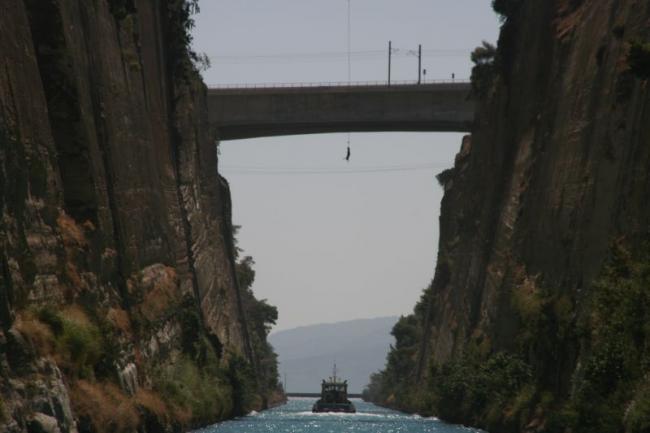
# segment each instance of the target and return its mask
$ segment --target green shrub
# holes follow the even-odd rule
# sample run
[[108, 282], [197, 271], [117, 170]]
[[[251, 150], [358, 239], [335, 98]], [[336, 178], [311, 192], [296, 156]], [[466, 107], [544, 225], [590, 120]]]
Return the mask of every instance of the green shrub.
[[638, 41], [633, 41], [630, 46], [627, 59], [630, 72], [639, 78], [644, 79], [650, 78], [650, 43], [646, 43]]
[[536, 392], [536, 387], [532, 384], [527, 384], [520, 389], [512, 401], [510, 407], [507, 408], [506, 416], [510, 418], [516, 418], [523, 412], [529, 411], [534, 400]]
[[616, 25], [615, 25], [611, 32], [614, 34], [617, 39], [622, 39], [625, 33], [625, 28], [624, 24], [620, 23]]
[[167, 5], [168, 41], [167, 45], [169, 52], [168, 56], [170, 69], [175, 79], [184, 80], [188, 80], [192, 72], [196, 70], [193, 64], [200, 57], [191, 48], [193, 38], [192, 33], [195, 23], [193, 19], [193, 15], [199, 12], [199, 7], [198, 0], [168, 0]]
[[[255, 367], [257, 380], [254, 380], [246, 386], [258, 389], [256, 393], [261, 394], [262, 398], [267, 398], [281, 388], [278, 369], [277, 356], [272, 347], [267, 341], [267, 337], [272, 328], [276, 324], [278, 317], [278, 312], [276, 307], [269, 304], [266, 299], [257, 299], [253, 291], [253, 286], [255, 279], [254, 261], [252, 257], [247, 256], [238, 260], [236, 264], [236, 273], [246, 318], [249, 324], [248, 328], [251, 345], [256, 363]], [[253, 399], [252, 395], [247, 395], [248, 391], [241, 393], [235, 391], [236, 396], [243, 398], [241, 406], [237, 403], [236, 411], [242, 411], [244, 406], [250, 406]], [[235, 237], [238, 227], [234, 231], [235, 252], [240, 250], [236, 247], [237, 241]], [[242, 366], [246, 369], [250, 368], [243, 363]], [[253, 376], [253, 369], [247, 372]], [[243, 360], [235, 360], [234, 363], [239, 363]], [[239, 379], [235, 377], [237, 384]]]
[[108, 0], [109, 8], [116, 21], [120, 22], [129, 15], [135, 12], [136, 8], [133, 0]]
[[523, 322], [528, 322], [537, 320], [542, 313], [545, 302], [544, 298], [533, 282], [527, 280], [523, 283], [513, 289], [511, 299], [511, 304]]
[[492, 6], [495, 12], [499, 14], [504, 20], [511, 17], [522, 4], [522, 0], [492, 0]]
[[38, 319], [50, 327], [55, 337], [54, 347], [62, 366], [72, 377], [91, 378], [95, 375], [95, 366], [99, 364], [106, 354], [106, 341], [98, 326], [84, 318], [76, 317], [67, 317], [61, 312], [51, 307], [44, 307], [37, 312]]
[[482, 45], [474, 49], [471, 55], [471, 60], [474, 64], [471, 74], [471, 78], [472, 88], [475, 94], [481, 97], [485, 96], [491, 87], [497, 74], [496, 62], [497, 50], [495, 46], [483, 40]]
[[96, 326], [89, 324], [83, 324], [68, 320], [64, 320], [62, 333], [57, 338], [57, 343], [58, 351], [66, 353], [81, 377], [88, 377], [93, 374], [93, 367], [100, 360], [104, 353], [103, 347], [103, 339], [101, 334]]
[[438, 368], [433, 369], [430, 376], [430, 387], [433, 394], [436, 407], [434, 412], [444, 419], [452, 421], [464, 421], [470, 419], [475, 421], [487, 419], [496, 422], [505, 415], [505, 407], [517, 404], [522, 407], [521, 400], [525, 399], [529, 400], [533, 397], [522, 393], [533, 394], [534, 390], [529, 389], [532, 385], [532, 374], [530, 366], [516, 356], [502, 352], [491, 356], [486, 361], [475, 357], [465, 356], [449, 362]]
[[641, 432], [650, 421], [649, 403], [647, 393], [636, 391], [644, 389], [650, 358], [650, 330], [647, 325], [650, 321], [650, 250], [648, 242], [632, 253], [619, 243], [613, 246], [611, 257], [594, 285], [589, 314], [582, 325], [591, 347], [590, 355], [583, 361], [584, 367], [582, 377], [576, 384], [577, 392], [568, 403], [565, 410], [575, 415], [573, 429], [574, 433], [619, 433], [625, 424], [628, 432]]
[[232, 390], [223, 371], [201, 369], [195, 362], [186, 357], [181, 357], [177, 362], [154, 373], [154, 386], [167, 402], [178, 408], [190, 410], [193, 424], [203, 424], [224, 419], [230, 416], [233, 412], [232, 401]]
[[647, 388], [640, 394], [636, 396], [635, 400], [630, 408], [625, 421], [626, 432], [631, 433], [647, 433], [650, 429], [650, 394]]
[[453, 180], [456, 171], [454, 168], [450, 168], [443, 171], [436, 175], [436, 179], [438, 182], [440, 186], [445, 187], [449, 181]]
[[255, 371], [248, 361], [238, 355], [234, 355], [229, 363], [228, 377], [232, 386], [234, 409], [233, 416], [242, 416], [246, 414], [253, 408], [257, 395], [257, 387]]
[[420, 359], [418, 355], [423, 335], [424, 324], [429, 313], [429, 305], [434, 294], [432, 282], [424, 291], [414, 309], [414, 314], [400, 317], [390, 333], [395, 337], [395, 345], [391, 347], [387, 357], [385, 370], [372, 374], [368, 385], [365, 391], [365, 398], [370, 401], [408, 411], [414, 411], [423, 414], [429, 414], [433, 406], [432, 397], [428, 389], [417, 382], [417, 377]]
[[39, 320], [49, 326], [56, 335], [60, 334], [63, 330], [63, 320], [60, 315], [60, 312], [50, 306], [46, 306], [39, 310], [37, 316]]
[[578, 424], [579, 414], [572, 406], [566, 406], [550, 413], [546, 421], [546, 431], [549, 433], [565, 433], [569, 429], [575, 428]]

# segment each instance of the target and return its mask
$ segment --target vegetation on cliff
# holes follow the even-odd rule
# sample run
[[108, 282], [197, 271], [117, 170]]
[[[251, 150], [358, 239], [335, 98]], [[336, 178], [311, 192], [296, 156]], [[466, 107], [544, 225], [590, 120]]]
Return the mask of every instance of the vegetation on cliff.
[[523, 0], [492, 0], [492, 6], [495, 12], [500, 15], [501, 19], [505, 20], [511, 17], [521, 5], [523, 2]]
[[524, 0], [493, 0], [492, 5], [493, 9], [499, 16], [503, 23], [499, 40], [497, 46], [485, 41], [479, 46], [474, 49], [470, 56], [473, 66], [471, 73], [471, 78], [472, 88], [475, 95], [485, 101], [491, 89], [493, 90], [498, 78], [507, 76], [508, 66], [512, 59], [512, 41], [509, 35], [512, 32], [513, 24], [511, 19], [522, 5]]
[[110, 11], [118, 23], [120, 22], [128, 16], [136, 12], [134, 0], [109, 0], [108, 3]]
[[[570, 300], [557, 291], [540, 289], [524, 279], [510, 298], [520, 320], [513, 350], [493, 352], [487, 339], [473, 339], [461, 354], [442, 364], [430, 363], [427, 379], [424, 383], [415, 378], [417, 356], [424, 330], [423, 303], [419, 303], [414, 314], [401, 319], [392, 331], [396, 341], [388, 356], [385, 370], [372, 376], [370, 384], [364, 393], [366, 399], [409, 411], [438, 416], [445, 420], [482, 426], [491, 431], [518, 431], [533, 427], [539, 431], [558, 433], [566, 432], [585, 433], [647, 432], [650, 425], [650, 383], [647, 376], [650, 362], [650, 242], [632, 251], [621, 241], [614, 243], [610, 257], [587, 302], [587, 307], [576, 317]], [[558, 395], [552, 378], [539, 373], [549, 367], [542, 360], [555, 356], [556, 349], [573, 340], [579, 340], [586, 353], [573, 377], [568, 395]]]
[[[255, 362], [251, 363], [240, 355], [215, 345], [205, 331], [195, 300], [190, 297], [180, 298], [177, 278], [172, 268], [155, 267], [142, 274], [142, 281], [150, 281], [149, 285], [134, 281], [130, 283], [130, 312], [113, 308], [107, 310], [96, 303], [90, 292], [80, 299], [83, 303], [56, 309], [51, 306], [31, 307], [19, 313], [14, 327], [40, 356], [53, 359], [69, 382], [72, 407], [79, 418], [80, 431], [93, 433], [134, 431], [143, 422], [161, 427], [170, 424], [184, 427], [199, 426], [236, 416], [242, 416], [254, 409], [261, 409], [282, 399], [283, 393], [278, 379], [277, 356], [265, 338], [277, 319], [277, 309], [263, 300], [257, 300], [252, 290], [254, 278], [252, 257], [245, 257], [237, 263], [237, 272], [249, 326], [252, 332]], [[141, 386], [137, 382], [125, 383], [130, 380], [119, 368], [124, 345], [146, 340], [159, 330], [160, 323], [168, 322], [170, 317], [180, 318], [181, 332], [180, 351], [153, 362], [139, 355], [132, 361], [139, 372], [146, 373], [151, 383]], [[67, 220], [69, 234], [75, 222]]]
[[648, 376], [650, 363], [650, 242], [643, 243], [641, 247], [635, 248], [620, 240], [613, 246], [611, 256], [595, 286], [587, 309], [577, 321], [575, 332], [583, 342], [588, 352], [574, 379], [574, 390], [569, 399], [561, 404], [550, 419], [548, 431], [562, 431], [569, 426], [574, 432], [609, 433], [624, 430], [630, 433], [646, 432], [650, 426], [650, 382]]
[[[263, 406], [283, 398], [283, 392], [279, 377], [277, 355], [267, 339], [272, 327], [276, 323], [278, 316], [277, 308], [269, 304], [266, 299], [257, 299], [254, 294], [252, 288], [255, 279], [254, 262], [252, 256], [246, 256], [238, 260], [236, 267], [237, 276], [242, 296], [242, 301], [249, 325], [252, 346], [258, 373], [260, 392], [264, 399]], [[237, 255], [241, 251], [236, 247]], [[235, 232], [240, 228], [236, 225]]]
[[646, 43], [638, 41], [633, 41], [630, 47], [627, 60], [629, 65], [629, 71], [636, 76], [643, 79], [650, 79], [650, 43]]
[[264, 394], [278, 391], [280, 387], [277, 365], [277, 355], [267, 340], [268, 335], [272, 327], [276, 323], [278, 315], [277, 308], [271, 305], [264, 299], [258, 300], [251, 289], [252, 282], [250, 278], [254, 278], [254, 273], [252, 269], [253, 261], [251, 257], [247, 256], [238, 263], [237, 269], [240, 280], [245, 282], [241, 286], [243, 293], [243, 303], [250, 326], [252, 345], [259, 373], [260, 385]]
[[422, 393], [423, 389], [417, 386], [417, 371], [418, 355], [420, 350], [426, 319], [426, 307], [432, 293], [431, 284], [423, 293], [419, 301], [416, 305], [413, 314], [401, 317], [395, 325], [391, 333], [395, 339], [395, 345], [390, 346], [385, 369], [370, 376], [370, 382], [363, 393], [364, 399], [389, 405], [407, 411], [415, 407], [424, 408], [429, 402], [424, 405], [420, 404], [428, 398]]
[[471, 81], [473, 93], [481, 98], [485, 97], [492, 86], [497, 75], [497, 67], [495, 63], [496, 55], [497, 51], [495, 46], [483, 40], [482, 45], [474, 49], [471, 55], [471, 60], [474, 65], [471, 74]]

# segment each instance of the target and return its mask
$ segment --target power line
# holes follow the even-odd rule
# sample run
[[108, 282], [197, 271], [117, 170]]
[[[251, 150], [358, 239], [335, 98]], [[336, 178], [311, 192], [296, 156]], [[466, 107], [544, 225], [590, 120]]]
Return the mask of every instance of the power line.
[[[242, 54], [210, 54], [209, 56], [212, 63], [217, 64], [243, 64], [276, 63], [314, 62], [329, 61], [348, 61], [348, 58], [361, 61], [362, 60], [383, 59], [386, 54], [384, 50], [368, 50], [364, 51], [332, 52], [292, 53], [259, 55], [253, 54], [248, 55]], [[472, 50], [470, 49], [426, 49], [422, 52], [429, 57], [468, 57]], [[403, 57], [418, 56], [417, 50], [408, 49], [392, 48], [392, 55], [398, 57]]]
[[386, 166], [362, 167], [347, 169], [342, 169], [333, 167], [327, 168], [325, 167], [321, 168], [313, 167], [309, 168], [289, 167], [274, 167], [252, 166], [222, 166], [220, 171], [232, 174], [259, 175], [317, 175], [340, 174], [390, 173], [391, 172], [401, 172], [418, 171], [440, 169], [448, 168], [448, 165], [436, 163], [430, 163], [426, 164], [402, 165]]
[[[228, 60], [235, 59], [259, 59], [282, 58], [326, 57], [347, 57], [347, 51], [329, 51], [313, 52], [284, 53], [266, 54], [238, 54], [216, 53], [208, 53], [212, 57]], [[438, 54], [442, 55], [449, 54], [458, 54], [469, 53], [473, 49], [461, 48], [443, 49], [423, 49], [423, 52], [429, 54]], [[351, 51], [351, 54], [357, 56], [385, 56], [385, 50], [361, 50], [357, 51]], [[417, 55], [417, 49], [405, 49], [392, 47], [393, 53], [401, 53], [405, 55]]]
[[[339, 167], [330, 167], [324, 166], [320, 167], [316, 166], [307, 167], [301, 166], [280, 166], [258, 165], [236, 165], [225, 165], [224, 168], [249, 169], [278, 170], [323, 170], [336, 169]], [[431, 161], [429, 162], [409, 163], [388, 165], [376, 166], [367, 165], [365, 166], [355, 167], [358, 169], [372, 169], [399, 168], [422, 167], [435, 167], [446, 164], [446, 162], [436, 161]]]

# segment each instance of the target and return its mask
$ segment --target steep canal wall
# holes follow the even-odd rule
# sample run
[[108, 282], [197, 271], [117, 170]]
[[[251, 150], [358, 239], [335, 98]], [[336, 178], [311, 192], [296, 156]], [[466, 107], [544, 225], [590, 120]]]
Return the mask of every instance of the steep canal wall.
[[648, 80], [650, 76], [650, 4], [634, 0], [570, 1], [495, 0], [494, 5], [504, 20], [496, 56], [477, 69], [474, 79], [482, 99], [471, 137], [466, 137], [453, 169], [438, 176], [445, 190], [440, 220], [441, 232], [435, 278], [411, 316], [402, 319], [394, 330], [397, 340], [386, 370], [375, 377], [368, 393], [374, 400], [400, 408], [436, 414], [448, 420], [485, 427], [492, 432], [550, 431], [555, 432], [645, 432], [650, 422], [650, 383], [647, 376], [650, 357], [649, 229], [650, 217], [650, 118]]
[[215, 137], [207, 122], [206, 90], [192, 64], [193, 56], [188, 47], [194, 1], [122, 0], [72, 1], [67, 0], [3, 0], [0, 26], [0, 432], [100, 432], [173, 431], [229, 417], [263, 405], [254, 344], [248, 329], [260, 327], [245, 317], [246, 300], [237, 283], [228, 183], [218, 174]]

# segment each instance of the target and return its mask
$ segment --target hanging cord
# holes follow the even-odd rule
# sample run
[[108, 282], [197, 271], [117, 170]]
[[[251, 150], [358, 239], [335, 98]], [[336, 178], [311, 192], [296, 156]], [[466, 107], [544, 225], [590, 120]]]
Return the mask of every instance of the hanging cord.
[[[348, 81], [348, 87], [351, 83], [351, 71], [352, 73], [351, 64], [351, 55], [352, 51], [351, 36], [351, 0], [347, 0], [347, 63], [348, 71], [347, 69]], [[347, 134], [347, 146], [346, 161], [350, 162], [349, 161], [350, 157], [350, 145], [351, 135], [349, 131]]]

